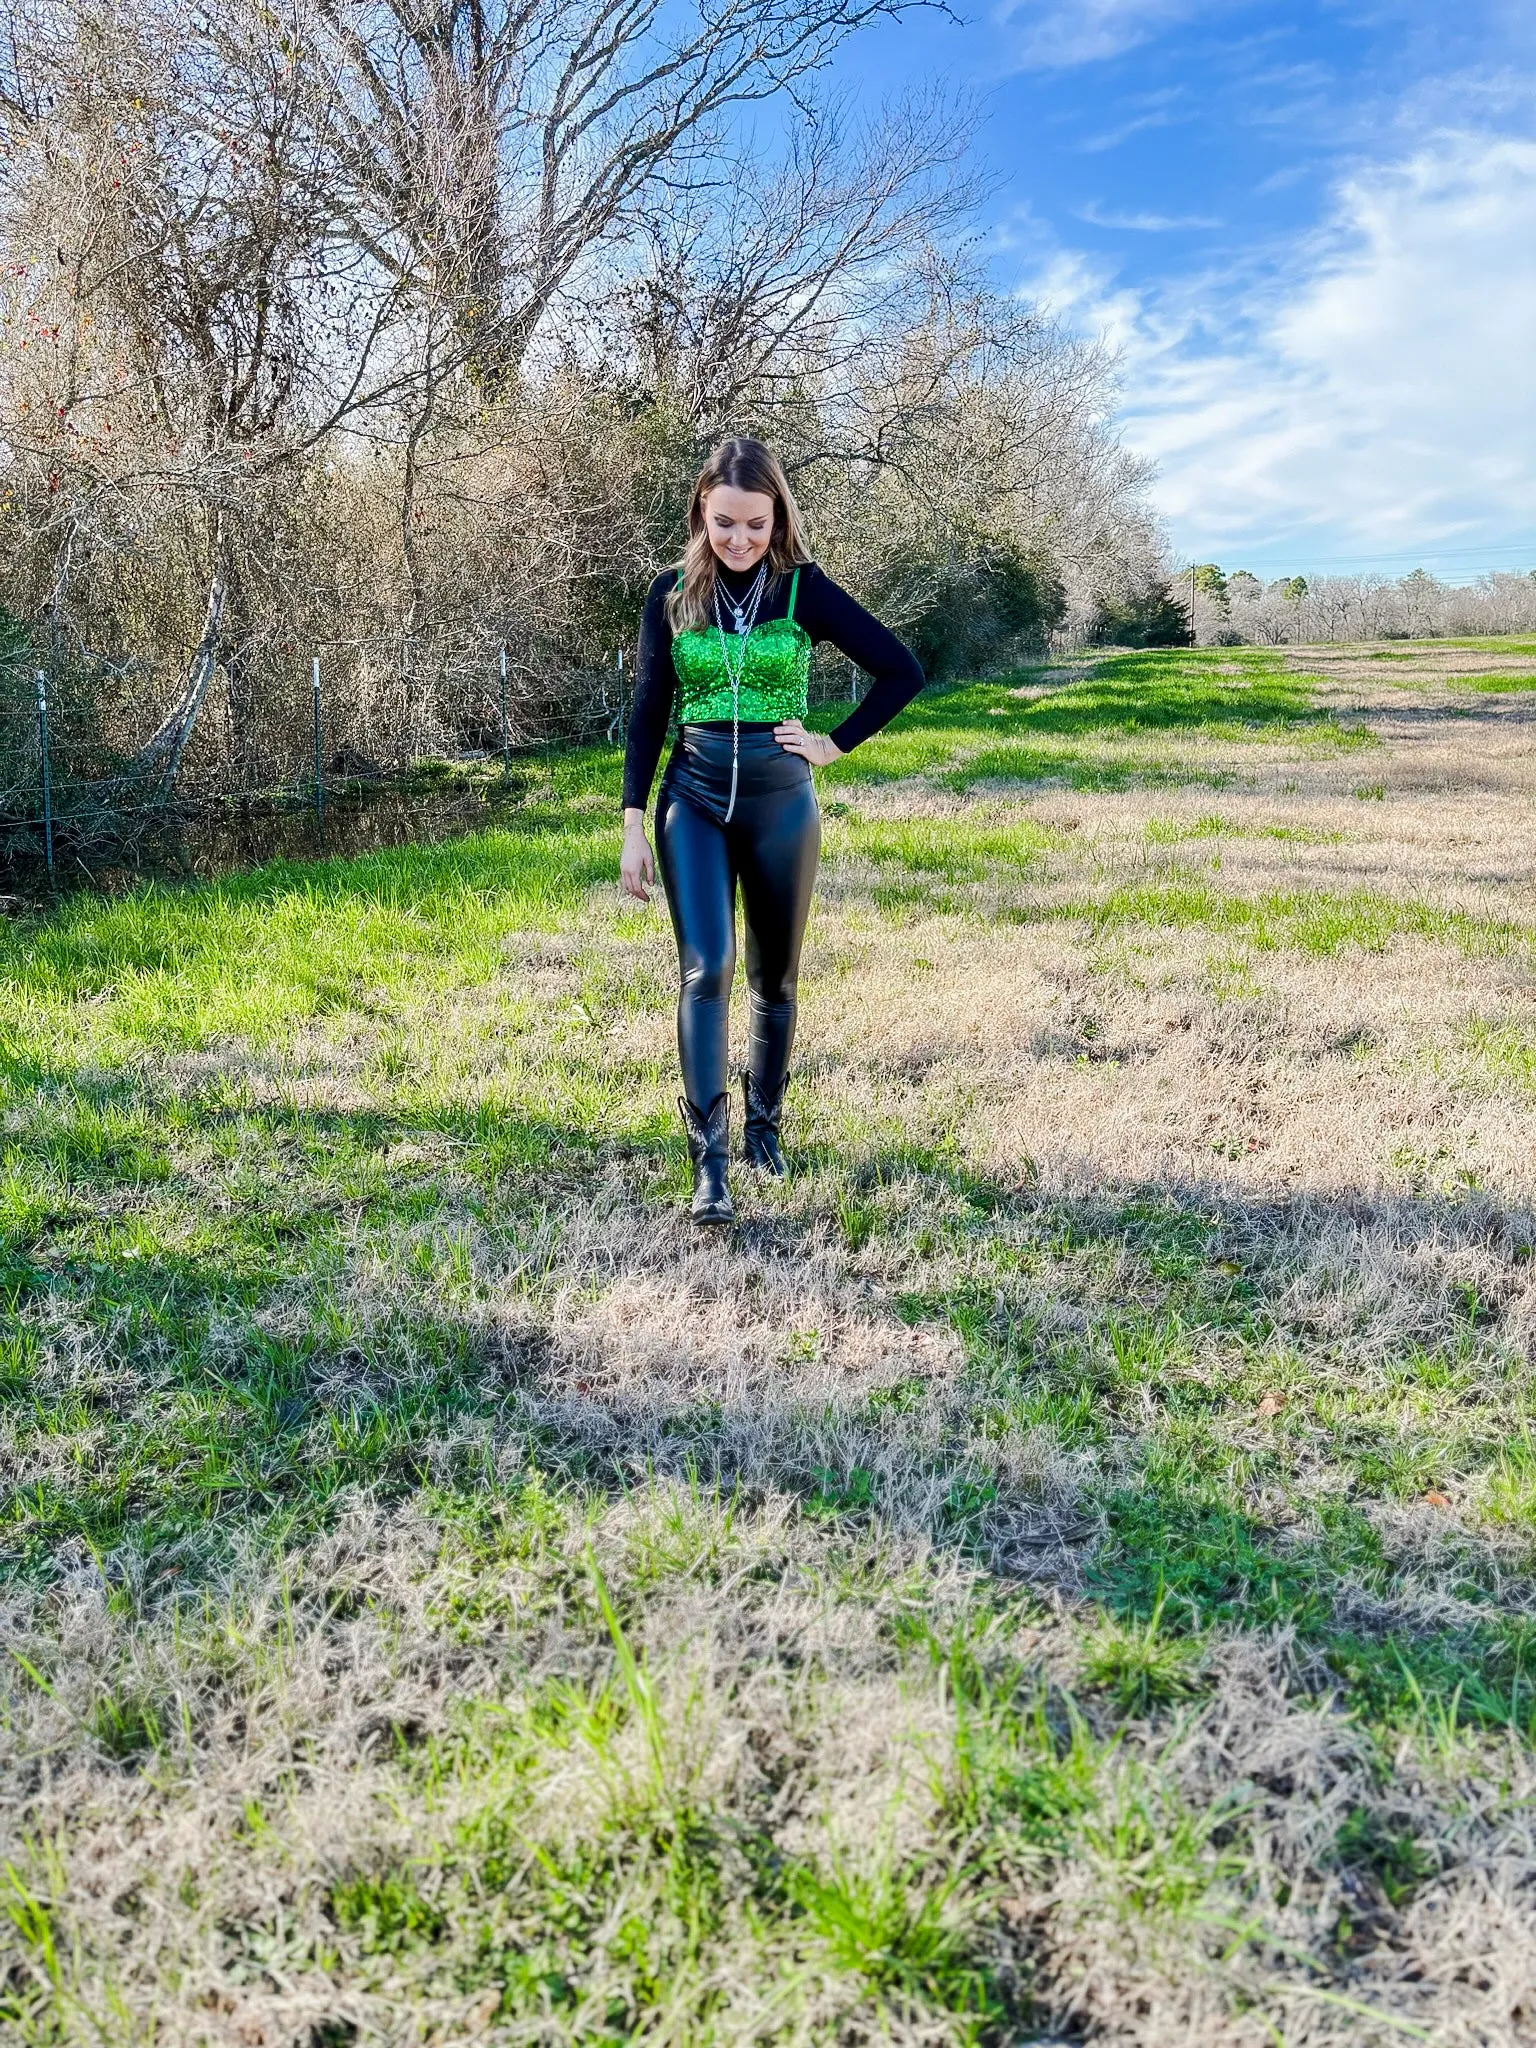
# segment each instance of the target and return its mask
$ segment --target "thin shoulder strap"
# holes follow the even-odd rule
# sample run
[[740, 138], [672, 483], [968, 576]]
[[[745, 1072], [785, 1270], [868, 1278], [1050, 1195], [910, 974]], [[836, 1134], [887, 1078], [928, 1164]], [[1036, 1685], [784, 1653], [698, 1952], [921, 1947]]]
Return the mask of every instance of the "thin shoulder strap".
[[786, 614], [786, 621], [793, 621], [800, 571], [798, 564], [794, 570], [792, 578]]

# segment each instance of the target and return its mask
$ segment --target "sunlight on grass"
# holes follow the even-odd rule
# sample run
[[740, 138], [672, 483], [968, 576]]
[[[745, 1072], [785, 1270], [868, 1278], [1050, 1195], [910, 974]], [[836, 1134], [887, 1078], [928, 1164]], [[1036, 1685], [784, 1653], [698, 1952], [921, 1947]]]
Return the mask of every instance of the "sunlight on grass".
[[1374, 744], [1368, 732], [1343, 726], [1313, 704], [1309, 681], [1292, 673], [1271, 649], [1154, 650], [1106, 657], [1081, 678], [1053, 687], [1049, 670], [1027, 672], [1017, 687], [980, 683], [933, 692], [920, 699], [897, 725], [827, 771], [827, 782], [854, 785], [928, 773], [962, 794], [982, 783], [1060, 779], [1079, 789], [1122, 788], [1136, 782], [1222, 782], [1223, 773], [1165, 751], [1178, 739], [1263, 745], [1281, 741], [1309, 748], [1335, 749]]
[[613, 877], [619, 838], [607, 823], [585, 825], [562, 818], [521, 831], [493, 831], [430, 848], [408, 847], [347, 861], [283, 862], [199, 888], [144, 887], [110, 904], [77, 896], [51, 918], [0, 927], [0, 991], [8, 1018], [0, 1051], [68, 1016], [102, 1054], [133, 1044], [196, 1049], [229, 1032], [257, 1045], [271, 1043], [305, 1019], [368, 1008], [370, 1000], [479, 982], [495, 971], [500, 943], [510, 932], [560, 929], [592, 887]]
[[1466, 1027], [1465, 1044], [1479, 1068], [1493, 1079], [1513, 1084], [1521, 1091], [1536, 1096], [1536, 1038], [1529, 1026], [1516, 1023], [1498, 1023], [1479, 1018]]

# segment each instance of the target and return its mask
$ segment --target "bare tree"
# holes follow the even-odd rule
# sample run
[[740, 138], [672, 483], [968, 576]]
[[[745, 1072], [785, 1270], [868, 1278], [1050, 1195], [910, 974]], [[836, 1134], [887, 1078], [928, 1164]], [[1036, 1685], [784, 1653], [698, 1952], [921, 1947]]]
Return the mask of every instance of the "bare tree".
[[360, 407], [375, 405], [411, 375], [389, 343], [402, 292], [362, 254], [336, 242], [307, 86], [281, 25], [268, 15], [246, 24], [238, 64], [221, 62], [174, 0], [144, 0], [143, 6], [34, 18], [26, 47], [16, 37], [5, 110], [25, 174], [12, 185], [10, 240], [53, 251], [56, 262], [29, 265], [16, 294], [24, 316], [49, 344], [9, 389], [5, 435], [17, 460], [47, 475], [41, 529], [55, 544], [50, 606], [63, 611], [69, 573], [96, 533], [120, 537], [169, 501], [182, 503], [202, 531], [203, 578], [222, 587], [230, 709], [237, 734], [248, 735], [253, 707], [250, 653], [264, 525], [283, 512], [304, 459]]
[[314, 78], [313, 102], [324, 107], [346, 228], [385, 270], [419, 285], [429, 277], [453, 303], [463, 353], [486, 389], [497, 390], [521, 367], [545, 314], [591, 255], [633, 233], [654, 195], [720, 158], [727, 128], [748, 106], [800, 91], [846, 37], [879, 16], [899, 14], [916, 0], [726, 0], [696, 14], [669, 10], [658, 0], [383, 0], [307, 0], [301, 61]]
[[[345, 756], [382, 760], [485, 743], [498, 722], [497, 649], [505, 639], [520, 731], [607, 729], [606, 690], [646, 579], [670, 552], [701, 441], [728, 427], [768, 432], [786, 455], [835, 569], [912, 621], [931, 613], [942, 589], [1012, 588], [978, 649], [1000, 650], [1013, 626], [1145, 581], [1162, 556], [1140, 469], [1114, 437], [1112, 358], [985, 286], [965, 243], [977, 185], [964, 171], [967, 110], [938, 94], [858, 117], [824, 91], [817, 70], [842, 39], [909, 0], [724, 0], [696, 13], [637, 0], [244, 0], [211, 11], [170, 0], [22, 0], [0, 71], [9, 177], [0, 205], [1, 293], [18, 346], [0, 358], [0, 444], [12, 489], [0, 505], [0, 589], [65, 660], [87, 651], [103, 727], [124, 755], [163, 733], [168, 702], [215, 706], [185, 753], [191, 774], [288, 775], [310, 742], [301, 647], [326, 646], [330, 735]], [[219, 675], [189, 653], [216, 613]]]
[[795, 122], [778, 162], [743, 159], [658, 206], [645, 226], [640, 272], [622, 295], [606, 334], [611, 359], [630, 360], [639, 389], [673, 403], [705, 436], [740, 416], [744, 405], [768, 413], [811, 387], [824, 392], [846, 378], [876, 328], [889, 323], [895, 308], [910, 309], [912, 276], [928, 269], [932, 248], [955, 242], [980, 196], [981, 180], [961, 167], [972, 127], [969, 108], [945, 94], [932, 93], [891, 103], [870, 120], [854, 119], [845, 101], [823, 106]]
[[1508, 635], [1536, 629], [1536, 575], [1492, 574], [1465, 585], [1445, 584], [1421, 568], [1395, 580], [1382, 576], [1292, 578], [1273, 581], [1267, 587], [1239, 590], [1239, 578], [1233, 577], [1229, 626], [1239, 639], [1265, 644], [1386, 638], [1419, 638], [1458, 634]]

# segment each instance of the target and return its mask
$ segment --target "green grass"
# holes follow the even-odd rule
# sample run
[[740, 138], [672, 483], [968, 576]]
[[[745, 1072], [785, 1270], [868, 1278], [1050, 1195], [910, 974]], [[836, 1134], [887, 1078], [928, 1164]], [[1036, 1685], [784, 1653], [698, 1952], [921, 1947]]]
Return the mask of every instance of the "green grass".
[[[961, 794], [984, 784], [1058, 781], [1082, 790], [1119, 789], [1139, 782], [1223, 785], [1233, 772], [1208, 757], [1212, 745], [1284, 743], [1314, 751], [1369, 746], [1369, 734], [1314, 706], [1307, 680], [1292, 673], [1272, 650], [1244, 648], [1122, 654], [1101, 660], [1081, 679], [1058, 683], [1050, 670], [1023, 671], [1011, 687], [980, 683], [925, 694], [895, 727], [827, 771], [827, 783], [854, 786], [922, 774]], [[843, 713], [825, 711], [815, 721], [829, 729]]]
[[[747, 1196], [739, 1238], [703, 1251], [677, 1219], [687, 1170], [670, 1105], [672, 966], [660, 923], [616, 896], [613, 758], [592, 751], [526, 762], [505, 821], [471, 839], [64, 905], [0, 930], [0, 1545], [10, 1649], [3, 1737], [10, 1867], [0, 2019], [19, 2042], [149, 2038], [157, 2025], [299, 2026], [310, 2043], [381, 2030], [585, 2041], [893, 2039], [992, 2044], [1085, 2026], [1135, 2031], [1143, 2004], [1205, 1985], [1222, 2041], [1324, 2004], [1416, 2026], [1381, 1967], [1413, 1938], [1405, 1917], [1521, 1798], [1536, 1732], [1536, 1648], [1523, 1589], [1536, 1532], [1528, 1359], [1506, 1314], [1532, 1254], [1520, 1206], [1407, 1197], [1377, 1225], [1370, 1196], [1044, 1178], [1029, 1158], [997, 1155], [995, 1103], [857, 1017], [796, 1082], [797, 1179]], [[1354, 745], [1268, 657], [1127, 656], [1039, 698], [988, 685], [939, 694], [829, 778], [827, 873], [840, 924], [813, 940], [808, 1003], [857, 994], [861, 951], [930, 990], [934, 1034], [965, 1032], [938, 962], [990, 924], [1039, 926], [1044, 1018], [1125, 968], [1172, 983], [1181, 934], [1219, 938], [1237, 1004], [1274, 955], [1360, 973], [1404, 939], [1524, 972], [1531, 934], [1507, 918], [1346, 886], [1239, 888], [1211, 865], [1256, 839], [1318, 851], [1342, 841], [1304, 818], [1157, 817], [1105, 846], [971, 787], [1017, 779], [1199, 781], [1185, 743], [1236, 740], [1270, 763]], [[1530, 1094], [1531, 1057], [1519, 1019], [1471, 1026], [1441, 1050], [1457, 1085]], [[1444, 1530], [1429, 1572], [1401, 1530]]]
[[1157, 818], [1149, 819], [1143, 829], [1145, 839], [1152, 845], [1177, 845], [1192, 840], [1250, 837], [1284, 843], [1307, 845], [1332, 845], [1342, 843], [1346, 835], [1338, 831], [1283, 824], [1248, 825], [1208, 812], [1194, 819]]
[[1091, 905], [1063, 904], [1055, 914], [1088, 917], [1099, 930], [1128, 925], [1174, 928], [1196, 927], [1240, 936], [1251, 949], [1262, 951], [1286, 948], [1328, 958], [1349, 947], [1377, 953], [1405, 934], [1449, 943], [1470, 956], [1502, 955], [1530, 945], [1530, 930], [1496, 917], [1486, 917], [1366, 891], [1270, 891], [1256, 897], [1225, 895], [1199, 878], [1115, 890]]
[[494, 971], [499, 943], [511, 932], [558, 929], [574, 915], [592, 886], [611, 875], [617, 842], [608, 819], [573, 818], [547, 807], [509, 831], [492, 831], [445, 845], [377, 853], [348, 861], [280, 863], [197, 890], [149, 886], [107, 905], [81, 895], [53, 916], [0, 928], [0, 990], [7, 996], [0, 1053], [46, 1041], [48, 1022], [89, 1004], [91, 1050], [105, 1057], [140, 1044], [191, 1051], [228, 1032], [257, 1047], [278, 1042], [302, 1020], [377, 1010], [408, 989], [420, 994], [425, 980], [445, 993]]

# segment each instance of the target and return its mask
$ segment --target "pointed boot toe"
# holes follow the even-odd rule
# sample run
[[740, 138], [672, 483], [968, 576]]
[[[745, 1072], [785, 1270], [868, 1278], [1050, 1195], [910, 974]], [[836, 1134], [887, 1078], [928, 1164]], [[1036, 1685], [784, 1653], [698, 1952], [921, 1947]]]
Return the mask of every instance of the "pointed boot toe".
[[679, 1105], [693, 1169], [693, 1191], [689, 1214], [699, 1224], [724, 1225], [736, 1220], [728, 1183], [729, 1095], [723, 1091], [705, 1112], [679, 1096]]

